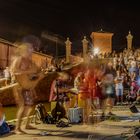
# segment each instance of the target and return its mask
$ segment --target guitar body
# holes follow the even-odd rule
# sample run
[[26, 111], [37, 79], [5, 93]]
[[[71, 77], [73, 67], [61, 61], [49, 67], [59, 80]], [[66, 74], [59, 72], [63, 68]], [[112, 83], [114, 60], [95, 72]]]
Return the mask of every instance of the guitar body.
[[62, 118], [66, 118], [66, 111], [62, 103], [58, 102], [57, 102], [55, 107], [52, 111], [51, 114], [55, 121], [55, 122], [61, 119]]
[[[58, 80], [55, 81], [55, 86], [54, 87], [56, 88], [56, 92], [54, 93], [57, 95], [56, 102], [57, 100], [55, 108], [53, 109], [51, 113], [53, 118], [54, 118], [55, 122], [59, 121], [61, 118], [67, 118], [66, 115], [66, 111], [64, 107], [64, 94], [63, 93], [65, 88], [62, 88], [60, 85], [63, 84]], [[61, 87], [61, 92], [58, 91], [58, 87], [60, 90], [60, 86]]]
[[16, 79], [20, 86], [25, 89], [33, 89], [37, 86], [38, 82], [44, 78], [45, 77], [45, 73], [44, 75], [43, 72], [40, 73], [36, 75], [31, 75], [33, 76], [25, 74], [20, 75], [16, 75]]

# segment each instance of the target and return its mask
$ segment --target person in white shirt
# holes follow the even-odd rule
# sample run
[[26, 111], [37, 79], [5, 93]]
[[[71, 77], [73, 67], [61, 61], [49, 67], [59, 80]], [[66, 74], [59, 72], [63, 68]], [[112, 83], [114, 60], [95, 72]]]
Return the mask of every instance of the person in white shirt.
[[127, 65], [128, 63], [128, 58], [126, 53], [124, 56], [124, 64]]
[[139, 73], [139, 70], [138, 69], [136, 60], [132, 60], [130, 64], [129, 73], [129, 74], [132, 79], [134, 72], [136, 75], [136, 77]]
[[5, 67], [7, 68], [4, 70], [4, 78], [6, 78], [5, 82], [5, 86], [7, 86], [10, 82], [11, 76], [10, 72], [9, 67]]
[[116, 82], [115, 87], [117, 99], [117, 103], [119, 103], [119, 99], [121, 96], [121, 105], [123, 102], [123, 76], [121, 76], [121, 72], [119, 71], [117, 71], [117, 75], [115, 79], [115, 84]]
[[115, 56], [113, 59], [113, 67], [116, 71], [116, 68], [118, 60], [117, 61], [118, 58], [116, 53]]

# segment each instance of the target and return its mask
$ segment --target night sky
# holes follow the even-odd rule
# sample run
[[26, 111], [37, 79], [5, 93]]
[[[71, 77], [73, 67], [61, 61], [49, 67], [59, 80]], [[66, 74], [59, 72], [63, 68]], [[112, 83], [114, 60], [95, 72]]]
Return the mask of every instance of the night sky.
[[40, 37], [41, 32], [46, 30], [61, 35], [65, 38], [69, 36], [72, 42], [73, 41], [81, 40], [85, 34], [90, 40], [90, 35], [92, 31], [97, 31], [101, 29], [101, 28], [105, 31], [114, 33], [113, 40], [113, 46], [121, 46], [126, 45], [126, 36], [130, 29], [133, 36], [134, 36], [133, 45], [137, 47], [140, 46], [140, 9], [139, 5], [133, 0], [131, 3], [126, 0], [122, 0], [120, 3], [118, 0], [111, 1], [89, 0], [47, 0], [0, 0], [0, 37], [12, 41], [16, 41], [17, 38], [29, 34], [33, 34]]

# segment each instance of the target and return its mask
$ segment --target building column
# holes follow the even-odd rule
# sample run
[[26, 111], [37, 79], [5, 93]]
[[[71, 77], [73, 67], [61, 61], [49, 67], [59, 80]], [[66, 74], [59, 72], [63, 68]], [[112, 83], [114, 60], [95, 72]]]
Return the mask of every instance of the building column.
[[85, 35], [83, 41], [82, 39], [83, 47], [83, 57], [84, 61], [86, 61], [87, 51], [88, 46], [88, 42], [86, 38], [86, 37]]
[[72, 43], [69, 39], [68, 37], [66, 43], [65, 41], [66, 47], [66, 63], [70, 63], [71, 50], [71, 45]]
[[130, 30], [129, 33], [126, 37], [127, 39], [127, 49], [132, 49], [132, 43], [133, 35], [132, 37]]

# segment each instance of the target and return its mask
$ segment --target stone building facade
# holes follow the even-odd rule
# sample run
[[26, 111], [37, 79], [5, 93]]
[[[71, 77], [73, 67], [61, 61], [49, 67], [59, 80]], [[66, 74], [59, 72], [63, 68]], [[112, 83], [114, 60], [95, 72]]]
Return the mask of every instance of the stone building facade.
[[92, 32], [90, 38], [91, 36], [92, 42], [94, 49], [98, 49], [99, 51], [99, 53], [103, 53], [104, 54], [105, 53], [112, 52], [112, 39], [113, 33], [103, 32], [105, 31], [101, 30], [97, 32]]

